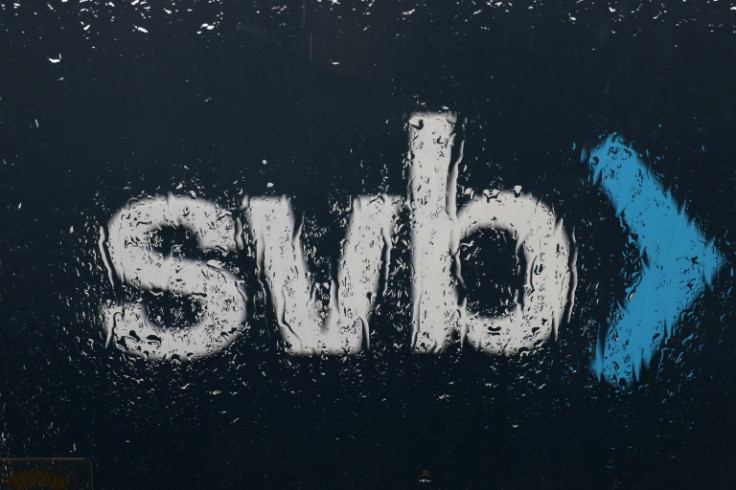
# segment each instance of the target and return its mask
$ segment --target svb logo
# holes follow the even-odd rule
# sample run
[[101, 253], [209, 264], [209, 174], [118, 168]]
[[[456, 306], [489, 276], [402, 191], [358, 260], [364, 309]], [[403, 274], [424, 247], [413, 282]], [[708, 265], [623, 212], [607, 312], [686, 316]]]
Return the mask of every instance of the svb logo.
[[[215, 354], [248, 332], [247, 291], [242, 281], [218, 262], [163, 256], [151, 243], [159, 229], [186, 227], [196, 238], [199, 249], [227, 256], [241, 250], [244, 235], [255, 241], [259, 272], [268, 288], [280, 332], [289, 352], [295, 355], [353, 355], [369, 345], [369, 319], [392, 248], [392, 238], [402, 206], [409, 210], [412, 245], [412, 351], [436, 355], [458, 340], [493, 355], [513, 355], [538, 348], [566, 323], [574, 301], [576, 281], [576, 255], [568, 230], [549, 205], [522, 190], [482, 190], [459, 209], [456, 203], [458, 157], [462, 155], [462, 142], [456, 139], [456, 116], [451, 113], [418, 113], [409, 118], [409, 169], [408, 196], [379, 194], [355, 196], [336, 276], [331, 283], [329, 305], [316, 301], [291, 203], [287, 197], [247, 197], [236, 214], [205, 200], [180, 196], [159, 196], [136, 201], [119, 210], [101, 232], [101, 251], [112, 279], [144, 291], [166, 291], [195, 300], [203, 311], [196, 325], [186, 329], [166, 329], [151, 320], [142, 301], [106, 303], [101, 310], [107, 338], [126, 352], [153, 360], [191, 360]], [[606, 337], [599, 340], [595, 370], [610, 383], [634, 380], [677, 323], [679, 313], [693, 303], [725, 261], [696, 228], [633, 151], [613, 135], [584, 158], [621, 218], [636, 236], [638, 247], [647, 252], [648, 264], [642, 264], [641, 279], [622, 310], [613, 312]], [[500, 316], [487, 316], [472, 311], [458, 295], [457, 286], [462, 280], [459, 243], [482, 229], [501, 230], [516, 241], [516, 251], [524, 256], [523, 287], [513, 307]]]

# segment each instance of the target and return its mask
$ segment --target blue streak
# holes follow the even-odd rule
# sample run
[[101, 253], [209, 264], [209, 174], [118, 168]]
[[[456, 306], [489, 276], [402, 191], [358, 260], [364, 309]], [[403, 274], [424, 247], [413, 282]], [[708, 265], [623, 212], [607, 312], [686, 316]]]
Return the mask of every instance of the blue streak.
[[599, 335], [593, 369], [599, 377], [613, 385], [629, 387], [633, 381], [639, 379], [642, 367], [648, 367], [650, 360], [677, 326], [680, 315], [701, 295], [726, 260], [704, 236], [661, 183], [650, 174], [647, 165], [614, 133], [591, 152], [587, 162], [593, 174], [593, 182], [599, 182], [612, 203], [617, 215], [628, 228], [643, 257], [639, 281], [630, 287], [628, 296], [611, 314], [610, 325], [604, 338]]

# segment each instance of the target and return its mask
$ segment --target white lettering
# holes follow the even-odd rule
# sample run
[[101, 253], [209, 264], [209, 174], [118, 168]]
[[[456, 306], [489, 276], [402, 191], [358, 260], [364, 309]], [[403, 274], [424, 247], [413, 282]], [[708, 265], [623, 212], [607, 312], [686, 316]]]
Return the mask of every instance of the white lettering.
[[229, 212], [205, 200], [171, 196], [146, 199], [128, 205], [113, 216], [108, 225], [109, 237], [108, 249], [112, 265], [119, 280], [138, 289], [156, 292], [169, 292], [187, 297], [201, 305], [202, 313], [199, 322], [190, 328], [176, 329], [152, 323], [142, 301], [104, 305], [102, 312], [109, 343], [111, 339], [126, 352], [152, 359], [178, 358], [184, 360], [208, 356], [228, 346], [244, 331], [246, 318], [246, 297], [239, 279], [219, 266], [180, 257], [167, 257], [152, 248], [152, 239], [155, 233], [165, 227], [175, 228], [184, 227], [194, 232], [199, 248], [204, 251], [216, 251], [224, 255], [236, 251], [235, 224]]
[[285, 198], [252, 198], [246, 206], [249, 226], [256, 239], [258, 261], [269, 287], [280, 331], [290, 353], [298, 355], [333, 354], [354, 354], [361, 351], [364, 344], [369, 342], [368, 323], [372, 306], [376, 297], [384, 255], [390, 253], [391, 245], [390, 235], [400, 201], [397, 197], [383, 196], [361, 196], [354, 200], [352, 214], [337, 275], [337, 281], [330, 284], [330, 300], [327, 313], [313, 295], [314, 286], [304, 258], [299, 232], [295, 232], [295, 222], [291, 202]]
[[[418, 353], [431, 353], [443, 351], [457, 332], [478, 349], [494, 354], [514, 354], [524, 349], [531, 350], [542, 344], [559, 325], [566, 309], [572, 273], [569, 266], [570, 246], [566, 233], [551, 209], [529, 194], [516, 194], [510, 191], [483, 193], [491, 197], [475, 198], [456, 214], [456, 193], [457, 161], [453, 162], [453, 146], [455, 142], [455, 116], [451, 114], [426, 113], [412, 115], [409, 127], [411, 169], [410, 200], [414, 253], [413, 297], [414, 301], [413, 330], [413, 350]], [[460, 264], [458, 252], [459, 242], [481, 228], [489, 228], [506, 231], [517, 241], [517, 250], [523, 251], [527, 266], [523, 296], [513, 309], [500, 317], [485, 317], [471, 312], [459, 302], [456, 285], [459, 279]]]

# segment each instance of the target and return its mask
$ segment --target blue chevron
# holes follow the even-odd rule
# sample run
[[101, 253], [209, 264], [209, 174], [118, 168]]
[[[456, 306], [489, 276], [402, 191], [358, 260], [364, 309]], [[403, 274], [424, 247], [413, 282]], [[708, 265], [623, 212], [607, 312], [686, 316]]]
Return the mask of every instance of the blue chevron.
[[587, 163], [593, 175], [593, 182], [599, 182], [615, 209], [616, 214], [628, 228], [643, 257], [639, 282], [631, 286], [627, 299], [611, 313], [609, 326], [604, 339], [600, 334], [593, 369], [598, 376], [613, 385], [628, 387], [639, 378], [642, 367], [648, 367], [653, 355], [660, 349], [666, 338], [674, 333], [680, 316], [704, 291], [726, 260], [702, 233], [665, 188], [650, 172], [647, 166], [631, 147], [626, 145], [620, 137], [613, 134], [591, 152]]

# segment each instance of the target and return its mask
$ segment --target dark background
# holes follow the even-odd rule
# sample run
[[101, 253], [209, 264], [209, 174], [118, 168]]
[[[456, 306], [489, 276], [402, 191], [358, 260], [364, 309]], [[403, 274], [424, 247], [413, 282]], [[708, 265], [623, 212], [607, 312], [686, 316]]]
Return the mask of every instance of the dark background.
[[[596, 339], [639, 269], [639, 256], [600, 189], [591, 184], [579, 153], [615, 130], [633, 144], [730, 262], [733, 256], [736, 166], [736, 10], [727, 2], [519, 2], [299, 1], [54, 2], [0, 2], [0, 457], [75, 456], [92, 459], [96, 488], [732, 488], [736, 483], [735, 363], [736, 339], [730, 264], [682, 322], [636, 387], [627, 393], [599, 382], [590, 369]], [[227, 266], [247, 281], [251, 330], [222, 354], [186, 365], [150, 363], [106, 347], [98, 311], [103, 301], [142, 295], [109, 282], [97, 245], [100, 227], [132, 197], [189, 191], [237, 212], [244, 195], [290, 195], [305, 220], [304, 242], [320, 251], [308, 259], [318, 279], [334, 271], [351, 196], [364, 193], [406, 194], [407, 117], [413, 110], [457, 110], [464, 124], [465, 156], [459, 186], [472, 189], [524, 187], [553, 206], [577, 241], [579, 283], [571, 322], [560, 329], [559, 338], [532, 355], [506, 359], [454, 348], [438, 357], [417, 357], [410, 352], [410, 244], [406, 230], [399, 237], [392, 262], [388, 297], [379, 299], [371, 326], [372, 349], [354, 358], [306, 359], [285, 356], [268, 302], [256, 279], [251, 247], [229, 258]], [[479, 308], [495, 311], [519, 284], [508, 237], [487, 234], [474, 242], [466, 260], [471, 261], [469, 299]], [[150, 307], [165, 314], [181, 304], [143, 295]], [[164, 240], [191, 242], [185, 233], [169, 233]], [[431, 474], [432, 483], [418, 482], [423, 469]]]

